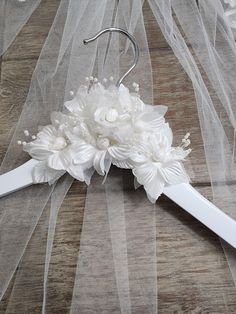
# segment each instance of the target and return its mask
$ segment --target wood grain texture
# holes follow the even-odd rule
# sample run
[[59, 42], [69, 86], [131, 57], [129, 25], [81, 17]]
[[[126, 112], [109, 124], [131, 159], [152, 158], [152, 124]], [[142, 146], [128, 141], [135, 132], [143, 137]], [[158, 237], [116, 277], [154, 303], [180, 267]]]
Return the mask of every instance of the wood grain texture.
[[[236, 291], [229, 268], [218, 237], [183, 210], [165, 197], [161, 197], [156, 205], [157, 231], [158, 307], [160, 314], [217, 314], [236, 313]], [[154, 93], [155, 104], [163, 104], [168, 106], [168, 112], [166, 117], [174, 131], [176, 145], [187, 131], [191, 132], [192, 147], [193, 151], [190, 158], [194, 175], [193, 181], [199, 191], [208, 198], [212, 198], [209, 182], [193, 89], [189, 79], [166, 42], [152, 15], [149, 7], [145, 4], [144, 11], [153, 71]], [[60, 0], [44, 0], [17, 37], [12, 45], [1, 60], [0, 103], [0, 161], [3, 158], [26, 97], [32, 75], [36, 62], [58, 6]], [[69, 313], [80, 242], [86, 193], [85, 185], [74, 181], [63, 203], [59, 213], [49, 274], [47, 313]], [[43, 255], [46, 243], [46, 233], [45, 222], [49, 213], [48, 208], [42, 216], [24, 257], [0, 305], [0, 313], [21, 314], [38, 314], [41, 310], [40, 306], [42, 299], [42, 274], [44, 267]], [[123, 175], [124, 184], [126, 193], [140, 193], [133, 191], [131, 172], [127, 171]], [[19, 273], [24, 274], [23, 286], [19, 284], [12, 291], [12, 284], [17, 282]], [[35, 253], [37, 258], [32, 259]]]

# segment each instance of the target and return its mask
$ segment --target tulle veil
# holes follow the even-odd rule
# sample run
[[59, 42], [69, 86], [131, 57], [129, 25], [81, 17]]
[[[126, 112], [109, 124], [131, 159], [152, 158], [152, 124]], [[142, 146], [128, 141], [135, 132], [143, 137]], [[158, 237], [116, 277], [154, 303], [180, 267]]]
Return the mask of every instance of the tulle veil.
[[[156, 208], [148, 202], [142, 190], [136, 192], [130, 189], [130, 176], [117, 169], [112, 169], [104, 185], [99, 177], [95, 177], [87, 190], [81, 237], [72, 280], [64, 279], [71, 287], [72, 292], [66, 308], [71, 313], [157, 313], [157, 275]], [[62, 110], [64, 101], [71, 99], [71, 91], [75, 91], [83, 83], [86, 76], [95, 75], [99, 80], [112, 76], [116, 79], [122, 75], [132, 61], [133, 56], [132, 47], [127, 39], [117, 34], [105, 35], [92, 44], [84, 46], [83, 39], [91, 37], [98, 31], [104, 28], [113, 26], [125, 29], [135, 37], [140, 49], [140, 56], [138, 65], [125, 81], [126, 86], [131, 87], [134, 81], [139, 83], [141, 96], [145, 103], [154, 104], [153, 95], [152, 67], [143, 13], [144, 0], [80, 0], [61, 0], [59, 7], [34, 71], [28, 95], [11, 141], [1, 166], [1, 173], [8, 171], [26, 161], [28, 157], [16, 143], [25, 128], [35, 135], [38, 126], [48, 124], [51, 111]], [[213, 193], [214, 203], [236, 220], [235, 180], [236, 176], [235, 158], [236, 96], [236, 47], [232, 22], [225, 13], [230, 5], [218, 0], [147, 0], [158, 24], [166, 40], [191, 81], [194, 91], [200, 126], [199, 134], [203, 139], [206, 162]], [[32, 299], [40, 302], [41, 308], [34, 308], [35, 312], [47, 313], [47, 304], [53, 294], [53, 289], [50, 285], [50, 271], [54, 241], [60, 207], [73, 181], [71, 177], [65, 176], [52, 186], [44, 185], [36, 185], [0, 199], [0, 293], [2, 298], [11, 284], [11, 290], [6, 312], [13, 313], [19, 305], [19, 313], [28, 313], [27, 301], [23, 305], [18, 292], [23, 290], [25, 284], [32, 284], [32, 289], [23, 292], [24, 300]], [[0, 55], [4, 53], [40, 2], [40, 0], [28, 1], [6, 1], [0, 3]], [[236, 282], [236, 251], [222, 241], [222, 245], [229, 264], [234, 282]], [[78, 212], [82, 215], [81, 210], [82, 204], [78, 203]], [[63, 278], [63, 262], [59, 273]]]

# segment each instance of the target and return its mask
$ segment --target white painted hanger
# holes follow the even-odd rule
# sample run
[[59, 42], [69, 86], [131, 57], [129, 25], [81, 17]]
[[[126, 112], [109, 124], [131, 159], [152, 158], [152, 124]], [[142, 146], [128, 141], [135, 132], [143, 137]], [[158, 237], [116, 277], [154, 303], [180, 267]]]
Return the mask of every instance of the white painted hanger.
[[[227, 215], [199, 193], [189, 184], [183, 183], [181, 184], [168, 186], [164, 188], [164, 194], [173, 201], [184, 209], [218, 235], [236, 249], [236, 221]], [[4, 196], [20, 189], [24, 188], [33, 184], [32, 172], [34, 167], [39, 161], [32, 159], [15, 169], [0, 176], [0, 197]], [[135, 56], [134, 62], [131, 67], [117, 82], [118, 87], [121, 83], [121, 82], [130, 72], [134, 68], [138, 62], [139, 50], [134, 38], [129, 33], [124, 30], [116, 28], [107, 28], [98, 33], [93, 37], [87, 40], [84, 40], [85, 45], [86, 44], [96, 39], [97, 37], [106, 32], [116, 31], [124, 34], [130, 39], [133, 44]]]
[[[164, 194], [173, 201], [205, 225], [236, 249], [236, 221], [227, 215], [204, 197], [194, 188], [190, 184], [182, 183], [182, 184], [167, 186], [164, 190]], [[32, 159], [15, 169], [0, 176], [0, 197], [4, 196], [20, 189], [24, 188], [33, 184], [32, 173], [34, 167], [39, 161]]]

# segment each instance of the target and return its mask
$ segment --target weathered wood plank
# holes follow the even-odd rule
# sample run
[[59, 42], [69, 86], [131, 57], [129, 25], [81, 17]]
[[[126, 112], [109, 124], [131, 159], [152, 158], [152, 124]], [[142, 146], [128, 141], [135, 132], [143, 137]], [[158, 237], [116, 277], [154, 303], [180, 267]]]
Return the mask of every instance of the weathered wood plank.
[[[40, 4], [33, 13], [26, 24], [22, 29], [9, 48], [3, 56], [3, 60], [13, 60], [31, 59], [38, 58], [43, 45], [46, 39], [59, 5], [61, 0], [52, 0], [54, 1], [46, 0], [42, 0]], [[24, 4], [22, 1], [22, 7]]]
[[[218, 237], [183, 210], [164, 197], [161, 197], [156, 206], [157, 215], [158, 287], [159, 312], [165, 314], [173, 313], [200, 314], [212, 313], [223, 314], [236, 312], [236, 290]], [[190, 158], [195, 176], [192, 181], [199, 186], [199, 191], [211, 199], [211, 190], [208, 184], [209, 180], [208, 176], [194, 95], [191, 82], [165, 41], [147, 4], [145, 4], [144, 12], [152, 61], [154, 84], [154, 103], [167, 105], [169, 109], [166, 117], [174, 131], [175, 143], [178, 144], [184, 134], [190, 131], [193, 151]], [[34, 68], [43, 43], [47, 35], [60, 0], [43, 0], [41, 5], [35, 12], [14, 42], [3, 58], [0, 88], [0, 159], [1, 161], [9, 143], [14, 126], [18, 119], [27, 93]], [[69, 309], [72, 295], [73, 283], [80, 241], [86, 191], [85, 185], [75, 181], [64, 201], [59, 213], [49, 275], [49, 295], [47, 309], [48, 313], [67, 313]], [[21, 266], [28, 275], [24, 279], [25, 286], [18, 286], [14, 293], [16, 298], [13, 303], [9, 303], [12, 291], [10, 286], [4, 299], [0, 304], [0, 313], [4, 313], [9, 304], [8, 311], [12, 314], [40, 313], [42, 279], [44, 246], [46, 242], [44, 222], [48, 213], [46, 210], [38, 225], [37, 231], [31, 241]], [[134, 192], [132, 178], [128, 171], [124, 176], [126, 192], [134, 197], [139, 191]], [[27, 262], [36, 251], [39, 250], [32, 264]], [[13, 281], [18, 279], [16, 274]]]
[[[161, 197], [156, 206], [157, 220], [157, 253], [158, 285], [158, 303], [159, 313], [215, 313], [220, 314], [236, 312], [236, 290], [218, 237], [183, 210], [170, 201], [165, 197]], [[47, 309], [49, 313], [67, 313], [70, 307], [73, 285], [73, 280], [78, 254], [82, 226], [85, 195], [85, 186], [78, 182], [75, 182], [64, 201], [59, 213], [49, 275], [49, 279]], [[42, 274], [44, 262], [39, 254], [37, 258], [37, 263], [26, 263], [32, 253], [39, 250], [43, 253], [42, 243], [45, 243], [45, 237], [39, 236], [46, 233], [42, 229], [45, 217], [42, 218], [35, 236], [32, 240], [20, 269], [29, 272], [25, 282], [25, 286], [19, 286], [15, 293], [15, 302], [10, 304], [11, 313], [40, 313], [39, 305], [41, 296], [40, 291], [42, 284]], [[132, 174], [124, 172], [125, 192], [132, 199], [138, 191], [134, 191], [132, 185]], [[211, 191], [209, 187], [202, 187], [197, 189], [211, 200]], [[32, 280], [36, 280], [38, 284], [31, 286]], [[143, 230], [140, 225], [140, 233]]]
[[[9, 144], [14, 131], [15, 126], [18, 120], [25, 100], [27, 95], [30, 84], [32, 74], [34, 70], [36, 64], [36, 60], [22, 60], [18, 61], [3, 61], [2, 64], [1, 80], [0, 85], [0, 119], [1, 123], [0, 132], [0, 161], [2, 161], [7, 148]], [[23, 135], [19, 134], [19, 139]]]

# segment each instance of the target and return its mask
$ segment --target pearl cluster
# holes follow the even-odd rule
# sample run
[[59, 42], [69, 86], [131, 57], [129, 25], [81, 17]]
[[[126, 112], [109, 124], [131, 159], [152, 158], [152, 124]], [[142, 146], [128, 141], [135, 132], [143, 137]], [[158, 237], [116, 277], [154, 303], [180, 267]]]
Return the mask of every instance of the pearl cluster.
[[[94, 84], [99, 83], [98, 78], [93, 76], [87, 77], [89, 76], [85, 77], [85, 81], [90, 84], [89, 85], [90, 87]], [[133, 81], [132, 85], [136, 93], [139, 93], [140, 88], [138, 83], [134, 82]], [[112, 76], [111, 75], [109, 79], [105, 78], [104, 77], [102, 81], [106, 84], [108, 81], [113, 82], [114, 82], [114, 77]], [[69, 93], [71, 97], [74, 97], [74, 93], [75, 94], [73, 90], [72, 89]]]
[[173, 139], [171, 130], [164, 117], [166, 110], [164, 106], [154, 106], [146, 105], [141, 99], [139, 93], [139, 84], [132, 82], [135, 92], [131, 93], [122, 83], [118, 88], [114, 83], [114, 78], [103, 79], [104, 85], [95, 77], [91, 76], [85, 78], [86, 84], [80, 86], [77, 91], [70, 91], [71, 100], [65, 102], [65, 112], [54, 112], [51, 116], [51, 124], [41, 128], [37, 136], [31, 135], [28, 130], [24, 130], [24, 136], [27, 138], [31, 137], [34, 141], [18, 141], [18, 145], [23, 145], [23, 150], [29, 153], [31, 157], [40, 161], [33, 171], [33, 179], [35, 183], [46, 182], [53, 183], [67, 171], [72, 177], [89, 184], [94, 171], [106, 177], [112, 164], [120, 168], [131, 169], [139, 184], [144, 186], [148, 197], [151, 202], [155, 202], [162, 192], [166, 184], [190, 182], [182, 163], [191, 150], [186, 148], [190, 145], [190, 132], [186, 134], [182, 140], [181, 146], [173, 147], [172, 143]]
[[[23, 145], [24, 146], [28, 143], [26, 141], [18, 140], [17, 143], [19, 145]], [[23, 132], [26, 137], [30, 137], [30, 134], [28, 130], [27, 129], [23, 131], [25, 132]], [[32, 135], [31, 137], [34, 141], [37, 137], [35, 135]]]
[[191, 143], [190, 138], [189, 140], [190, 134], [188, 131], [182, 140], [182, 144], [181, 147], [183, 148], [187, 148]]

